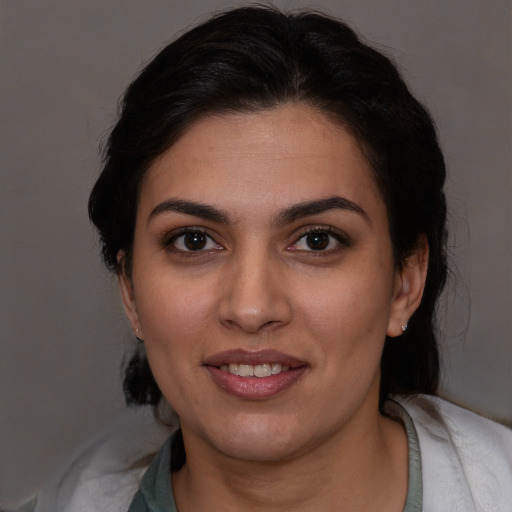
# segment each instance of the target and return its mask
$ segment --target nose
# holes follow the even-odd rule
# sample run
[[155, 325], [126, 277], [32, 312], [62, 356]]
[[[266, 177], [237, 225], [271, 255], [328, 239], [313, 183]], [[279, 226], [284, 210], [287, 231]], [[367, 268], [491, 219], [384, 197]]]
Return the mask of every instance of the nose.
[[239, 329], [247, 333], [254, 334], [275, 329], [290, 322], [292, 315], [292, 307], [283, 282], [283, 270], [276, 258], [272, 258], [267, 251], [259, 250], [258, 252], [248, 251], [234, 258], [224, 278], [221, 286], [223, 291], [219, 305], [218, 313], [220, 322], [226, 327]]

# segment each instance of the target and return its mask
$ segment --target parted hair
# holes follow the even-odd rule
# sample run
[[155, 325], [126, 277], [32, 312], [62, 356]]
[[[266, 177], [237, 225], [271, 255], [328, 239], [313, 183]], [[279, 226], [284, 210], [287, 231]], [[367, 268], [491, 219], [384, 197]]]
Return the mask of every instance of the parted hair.
[[[237, 112], [256, 112], [291, 103], [310, 105], [345, 127], [358, 139], [371, 166], [386, 207], [396, 267], [401, 267], [422, 236], [429, 243], [428, 273], [422, 302], [410, 320], [407, 332], [400, 337], [386, 340], [382, 358], [381, 403], [392, 394], [436, 393], [439, 377], [439, 359], [436, 336], [435, 306], [446, 279], [446, 207], [444, 191], [445, 167], [434, 124], [428, 112], [412, 95], [391, 59], [362, 41], [352, 29], [342, 22], [319, 13], [308, 11], [284, 13], [275, 8], [255, 6], [231, 10], [217, 15], [189, 31], [167, 46], [146, 66], [125, 92], [118, 119], [105, 146], [103, 168], [89, 198], [89, 214], [100, 235], [103, 259], [110, 270], [119, 271], [122, 264], [129, 272], [139, 190], [143, 177], [153, 161], [173, 144], [194, 121], [211, 114]], [[124, 390], [128, 404], [157, 404], [162, 398], [143, 350], [140, 346], [125, 369]], [[121, 263], [116, 259], [121, 249], [126, 257]]]

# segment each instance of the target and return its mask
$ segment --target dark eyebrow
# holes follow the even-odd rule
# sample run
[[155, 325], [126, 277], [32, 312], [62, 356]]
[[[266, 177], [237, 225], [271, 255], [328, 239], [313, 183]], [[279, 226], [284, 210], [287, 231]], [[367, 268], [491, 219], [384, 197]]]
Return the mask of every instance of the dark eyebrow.
[[226, 213], [212, 206], [185, 200], [167, 199], [156, 206], [151, 212], [148, 218], [148, 223], [156, 216], [163, 213], [170, 212], [189, 215], [205, 219], [222, 224], [229, 224], [229, 218]]
[[350, 211], [359, 214], [368, 222], [370, 222], [368, 214], [357, 204], [345, 198], [337, 196], [334, 196], [329, 198], [304, 202], [292, 206], [282, 211], [276, 218], [274, 222], [275, 225], [279, 226], [291, 223], [298, 219], [298, 218], [310, 216], [334, 209], [340, 209]]

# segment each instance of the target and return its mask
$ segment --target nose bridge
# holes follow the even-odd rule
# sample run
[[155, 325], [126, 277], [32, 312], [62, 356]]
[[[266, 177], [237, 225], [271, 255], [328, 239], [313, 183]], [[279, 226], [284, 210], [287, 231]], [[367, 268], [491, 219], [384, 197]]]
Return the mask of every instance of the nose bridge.
[[237, 326], [247, 332], [255, 333], [261, 330], [289, 322], [291, 310], [283, 287], [279, 278], [280, 262], [267, 247], [255, 244], [247, 244], [247, 246], [240, 248], [233, 257], [229, 274], [225, 283], [225, 293], [220, 306], [220, 317], [222, 322], [230, 326]]

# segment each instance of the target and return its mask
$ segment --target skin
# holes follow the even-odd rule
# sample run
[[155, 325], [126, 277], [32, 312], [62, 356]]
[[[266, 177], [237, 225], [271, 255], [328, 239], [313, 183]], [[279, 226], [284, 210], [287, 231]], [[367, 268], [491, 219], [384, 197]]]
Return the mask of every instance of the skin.
[[[378, 413], [380, 359], [386, 335], [397, 336], [420, 303], [425, 279], [428, 249], [422, 243], [399, 270], [393, 260], [386, 209], [360, 145], [346, 129], [305, 105], [289, 105], [268, 111], [207, 117], [194, 124], [173, 146], [153, 163], [143, 181], [137, 213], [131, 273], [119, 275], [125, 308], [133, 328], [144, 340], [151, 368], [163, 394], [180, 417], [188, 463], [173, 477], [173, 490], [180, 511], [245, 510], [402, 511], [407, 489], [407, 441], [402, 425]], [[204, 362], [217, 353], [238, 348], [251, 352], [270, 348], [302, 361], [304, 370], [291, 385], [269, 398], [241, 398], [223, 390], [214, 380]], [[293, 206], [336, 196], [349, 201], [356, 208], [333, 208], [283, 219], [283, 212]], [[169, 199], [209, 205], [222, 212], [223, 218], [174, 211], [164, 206]], [[196, 235], [183, 236], [183, 228], [207, 234], [206, 243], [200, 250], [189, 251], [186, 244]], [[320, 238], [305, 234], [313, 230]]]

